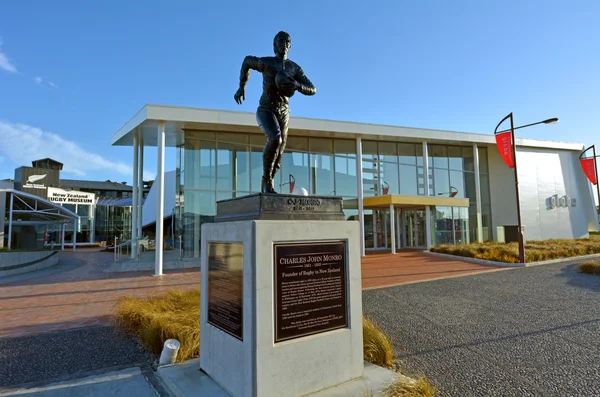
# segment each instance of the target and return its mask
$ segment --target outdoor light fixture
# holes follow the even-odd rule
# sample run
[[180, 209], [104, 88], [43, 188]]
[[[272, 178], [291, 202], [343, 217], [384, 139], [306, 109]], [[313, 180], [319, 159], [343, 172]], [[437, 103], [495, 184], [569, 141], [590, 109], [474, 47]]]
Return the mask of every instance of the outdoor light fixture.
[[[450, 196], [448, 197], [455, 197], [457, 195], [458, 191], [458, 189], [456, 187], [452, 186], [450, 186], [450, 190], [451, 191], [447, 192], [438, 193], [438, 195], [442, 195], [447, 194]], [[454, 191], [451, 190], [454, 189]]]
[[[512, 112], [501, 120], [495, 129], [494, 133], [498, 149], [502, 158], [509, 167], [514, 169], [517, 213], [518, 227], [517, 236], [518, 234], [519, 256], [520, 263], [525, 263], [525, 256], [523, 232], [521, 217], [518, 180], [518, 176], [516, 160], [516, 148], [514, 132], [515, 130], [539, 124], [552, 124], [558, 122], [559, 118], [552, 118], [537, 122], [517, 127], [514, 127], [513, 113]], [[498, 127], [508, 119], [510, 119], [510, 130], [498, 131]]]

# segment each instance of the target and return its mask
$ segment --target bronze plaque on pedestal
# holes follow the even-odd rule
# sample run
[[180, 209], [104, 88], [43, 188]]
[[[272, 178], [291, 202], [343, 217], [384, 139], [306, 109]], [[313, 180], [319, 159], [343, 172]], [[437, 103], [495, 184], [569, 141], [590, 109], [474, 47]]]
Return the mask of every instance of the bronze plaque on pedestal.
[[275, 343], [347, 327], [348, 325], [346, 288], [347, 284], [346, 241], [333, 241], [329, 242], [293, 243], [274, 244], [274, 301]]
[[216, 327], [240, 340], [243, 340], [243, 243], [215, 242], [208, 242], [208, 323]]

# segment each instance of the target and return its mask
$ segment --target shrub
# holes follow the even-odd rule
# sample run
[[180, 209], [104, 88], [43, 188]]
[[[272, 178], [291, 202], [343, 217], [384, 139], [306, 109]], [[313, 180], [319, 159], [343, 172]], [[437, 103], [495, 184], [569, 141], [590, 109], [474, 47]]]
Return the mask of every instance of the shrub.
[[437, 393], [437, 389], [431, 385], [427, 379], [422, 377], [413, 382], [408, 382], [408, 381], [399, 379], [395, 382], [387, 387], [380, 395], [382, 397], [432, 397]]
[[393, 354], [391, 343], [389, 337], [373, 322], [369, 318], [363, 317], [362, 326], [363, 324], [363, 351], [365, 360], [374, 364], [388, 368], [392, 366]]
[[600, 262], [588, 262], [581, 264], [577, 267], [579, 268], [581, 272], [589, 274], [600, 275]]

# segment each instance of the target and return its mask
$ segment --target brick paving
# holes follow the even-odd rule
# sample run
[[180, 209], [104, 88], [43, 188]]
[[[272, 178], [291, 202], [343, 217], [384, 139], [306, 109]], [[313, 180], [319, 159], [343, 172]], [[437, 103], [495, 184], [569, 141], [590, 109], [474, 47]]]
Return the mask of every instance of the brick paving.
[[161, 293], [171, 288], [191, 289], [199, 286], [199, 269], [173, 270], [165, 271], [165, 277], [154, 277], [151, 271], [118, 273], [108, 273], [102, 272], [109, 267], [113, 259], [113, 253], [85, 250], [74, 252], [70, 251], [60, 252], [61, 259], [76, 259], [81, 261], [81, 265], [71, 270], [53, 274], [0, 285], [0, 338], [31, 335], [60, 330], [97, 325], [110, 325], [112, 308], [119, 297], [127, 295], [132, 296], [147, 296]]
[[507, 270], [507, 268], [498, 268], [480, 265], [463, 261], [429, 255], [416, 250], [402, 250], [393, 255], [389, 252], [368, 254], [362, 260], [362, 289], [369, 289], [393, 286], [417, 282], [496, 271]]
[[[81, 265], [66, 271], [0, 285], [0, 338], [34, 335], [47, 332], [90, 326], [111, 324], [111, 312], [117, 299], [122, 296], [149, 296], [162, 293], [172, 288], [189, 289], [199, 287], [200, 280], [199, 269], [167, 270], [162, 278], [153, 276], [151, 271], [116, 273], [103, 272], [111, 265], [113, 254], [108, 252], [81, 250], [76, 252], [68, 251], [60, 253], [60, 259], [81, 261]], [[432, 257], [416, 251], [404, 251], [394, 255], [387, 253], [371, 254], [363, 258], [362, 265], [363, 288], [368, 289], [433, 279], [500, 270], [456, 260]]]

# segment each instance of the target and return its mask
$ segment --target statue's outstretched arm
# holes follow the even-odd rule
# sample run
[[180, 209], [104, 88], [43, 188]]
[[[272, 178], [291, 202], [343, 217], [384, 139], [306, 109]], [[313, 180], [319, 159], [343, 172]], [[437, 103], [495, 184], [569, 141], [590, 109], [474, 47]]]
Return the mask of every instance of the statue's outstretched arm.
[[240, 82], [239, 87], [237, 91], [234, 96], [235, 101], [240, 105], [245, 99], [245, 86], [250, 77], [250, 73], [251, 69], [258, 70], [256, 71], [264, 72], [266, 68], [266, 64], [261, 58], [253, 56], [246, 56], [242, 64], [240, 75]]
[[249, 79], [251, 69], [256, 70], [262, 73], [265, 69], [266, 65], [260, 57], [252, 56], [246, 56], [242, 64], [240, 75], [240, 87], [244, 87]]
[[300, 84], [297, 88], [298, 91], [305, 95], [316, 95], [316, 89], [312, 82], [310, 81], [301, 68], [298, 68], [298, 71], [294, 77], [294, 79]]

